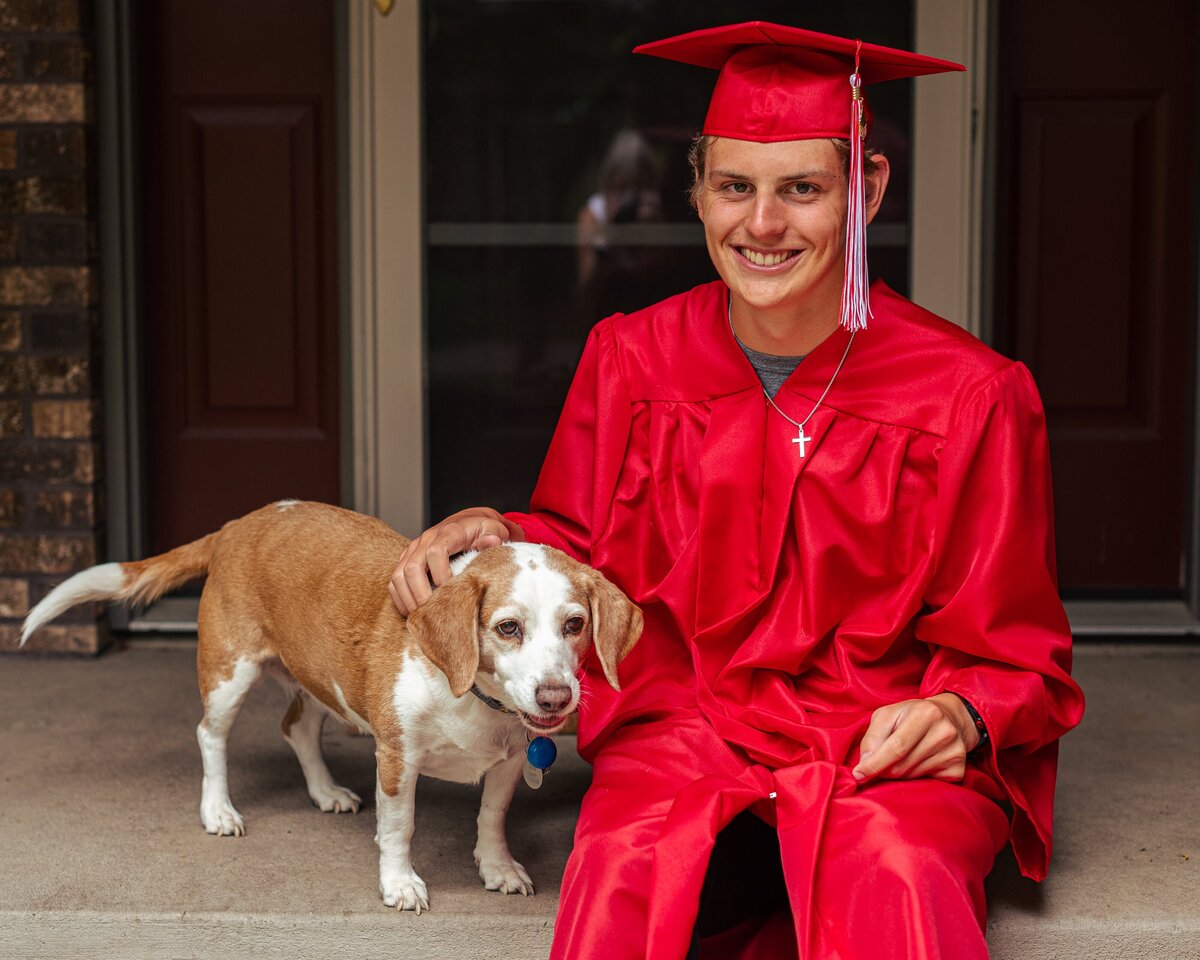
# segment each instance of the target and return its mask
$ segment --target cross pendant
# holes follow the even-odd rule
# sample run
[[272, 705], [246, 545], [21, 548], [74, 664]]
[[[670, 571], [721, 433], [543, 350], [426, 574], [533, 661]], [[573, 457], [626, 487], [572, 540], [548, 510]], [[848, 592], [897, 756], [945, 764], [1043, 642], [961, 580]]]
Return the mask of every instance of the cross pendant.
[[798, 436], [790, 442], [792, 442], [799, 445], [800, 458], [804, 458], [806, 454], [806, 444], [812, 440], [813, 438], [804, 434], [802, 425], [798, 430]]

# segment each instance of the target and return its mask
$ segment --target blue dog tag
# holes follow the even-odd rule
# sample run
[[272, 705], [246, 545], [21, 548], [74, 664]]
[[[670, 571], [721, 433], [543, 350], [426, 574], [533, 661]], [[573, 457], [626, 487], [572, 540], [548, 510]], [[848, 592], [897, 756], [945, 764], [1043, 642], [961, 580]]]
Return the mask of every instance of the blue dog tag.
[[527, 759], [530, 765], [545, 772], [553, 765], [557, 756], [557, 746], [551, 738], [539, 736], [529, 742], [526, 752]]
[[557, 756], [557, 748], [553, 740], [539, 735], [529, 742], [526, 752], [526, 761], [523, 771], [524, 780], [531, 789], [538, 789], [542, 785], [544, 776], [554, 762]]

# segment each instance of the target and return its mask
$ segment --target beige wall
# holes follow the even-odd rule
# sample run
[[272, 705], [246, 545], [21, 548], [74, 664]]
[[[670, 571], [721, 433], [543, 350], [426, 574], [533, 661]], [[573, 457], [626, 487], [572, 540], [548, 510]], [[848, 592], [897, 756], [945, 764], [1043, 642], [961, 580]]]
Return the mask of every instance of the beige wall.
[[963, 63], [968, 71], [921, 78], [915, 84], [912, 251], [912, 293], [914, 301], [978, 334], [981, 329], [981, 260], [986, 74], [987, 0], [917, 0], [915, 49], [925, 54]]
[[386, 17], [372, 3], [349, 4], [349, 65], [350, 259], [348, 278], [350, 295], [353, 459], [352, 507], [381, 518], [405, 534], [417, 533], [424, 524], [423, 350], [422, 335], [423, 272], [420, 155], [420, 35], [417, 3], [396, 4]]

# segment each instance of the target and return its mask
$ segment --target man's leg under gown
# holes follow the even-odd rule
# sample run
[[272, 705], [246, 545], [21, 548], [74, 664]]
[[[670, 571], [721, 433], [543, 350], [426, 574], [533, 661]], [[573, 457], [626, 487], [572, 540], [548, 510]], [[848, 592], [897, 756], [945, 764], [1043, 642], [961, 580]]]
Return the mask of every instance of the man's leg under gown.
[[583, 800], [573, 848], [565, 869], [550, 960], [646, 960], [649, 898], [656, 847], [673, 804], [683, 788], [707, 774], [739, 775], [746, 768], [702, 718], [676, 715], [670, 720], [630, 724], [613, 733], [594, 761], [592, 784]]
[[[840, 790], [831, 801], [819, 842], [815, 883], [795, 878], [793, 851], [812, 845], [812, 837], [781, 837], [784, 870], [790, 877], [792, 901], [813, 894], [809, 958], [900, 958], [975, 960], [987, 956], [982, 933], [985, 915], [983, 881], [1007, 835], [1007, 819], [995, 801], [968, 787], [923, 780], [879, 783], [860, 790]], [[583, 804], [574, 847], [564, 878], [551, 960], [644, 960], [648, 938], [648, 903], [655, 847], [677, 793], [705, 774], [731, 774], [741, 764], [702, 720], [669, 724], [669, 737], [659, 723], [622, 729], [596, 758], [593, 784]], [[789, 916], [778, 915], [767, 921], [753, 921], [703, 942], [700, 956], [706, 960], [782, 960], [798, 954]], [[738, 883], [738, 877], [712, 878], [719, 882]], [[989, 780], [981, 788], [995, 794]], [[687, 953], [684, 941], [678, 960]]]
[[[987, 915], [983, 881], [1008, 837], [1008, 819], [998, 803], [971, 787], [927, 780], [877, 782], [850, 795], [833, 797], [822, 836], [813, 887], [812, 958], [907, 960], [984, 960], [988, 956], [984, 935]], [[991, 781], [979, 774], [971, 780], [993, 797], [1000, 796]], [[789, 853], [785, 839], [781, 843], [786, 875]]]

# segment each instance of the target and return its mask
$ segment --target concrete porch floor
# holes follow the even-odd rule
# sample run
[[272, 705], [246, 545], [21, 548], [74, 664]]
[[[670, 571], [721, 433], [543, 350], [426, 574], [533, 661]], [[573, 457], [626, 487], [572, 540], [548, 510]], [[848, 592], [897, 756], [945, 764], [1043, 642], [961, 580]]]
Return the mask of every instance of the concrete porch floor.
[[[194, 736], [199, 707], [188, 643], [133, 646], [92, 661], [7, 656], [0, 665], [0, 958], [154, 958], [329, 958], [544, 958], [548, 951], [559, 883], [588, 770], [567, 738], [559, 738], [563, 756], [539, 793], [520, 787], [510, 818], [509, 843], [539, 886], [536, 898], [507, 897], [482, 890], [471, 859], [478, 789], [424, 780], [419, 793], [415, 862], [430, 889], [433, 910], [419, 917], [386, 909], [377, 895], [373, 802], [359, 816], [321, 814], [310, 806], [296, 760], [278, 732], [284, 699], [269, 683], [252, 695], [233, 733], [230, 751], [231, 793], [249, 828], [245, 839], [209, 837], [198, 824], [199, 756]], [[1063, 744], [1055, 858], [1050, 880], [1040, 887], [1018, 877], [1010, 855], [1003, 856], [991, 878], [989, 944], [998, 959], [1200, 958], [1200, 647], [1101, 645], [1078, 646], [1076, 674], [1089, 697], [1089, 716]], [[330, 723], [325, 750], [335, 777], [367, 799], [374, 793], [372, 740], [347, 736]]]

